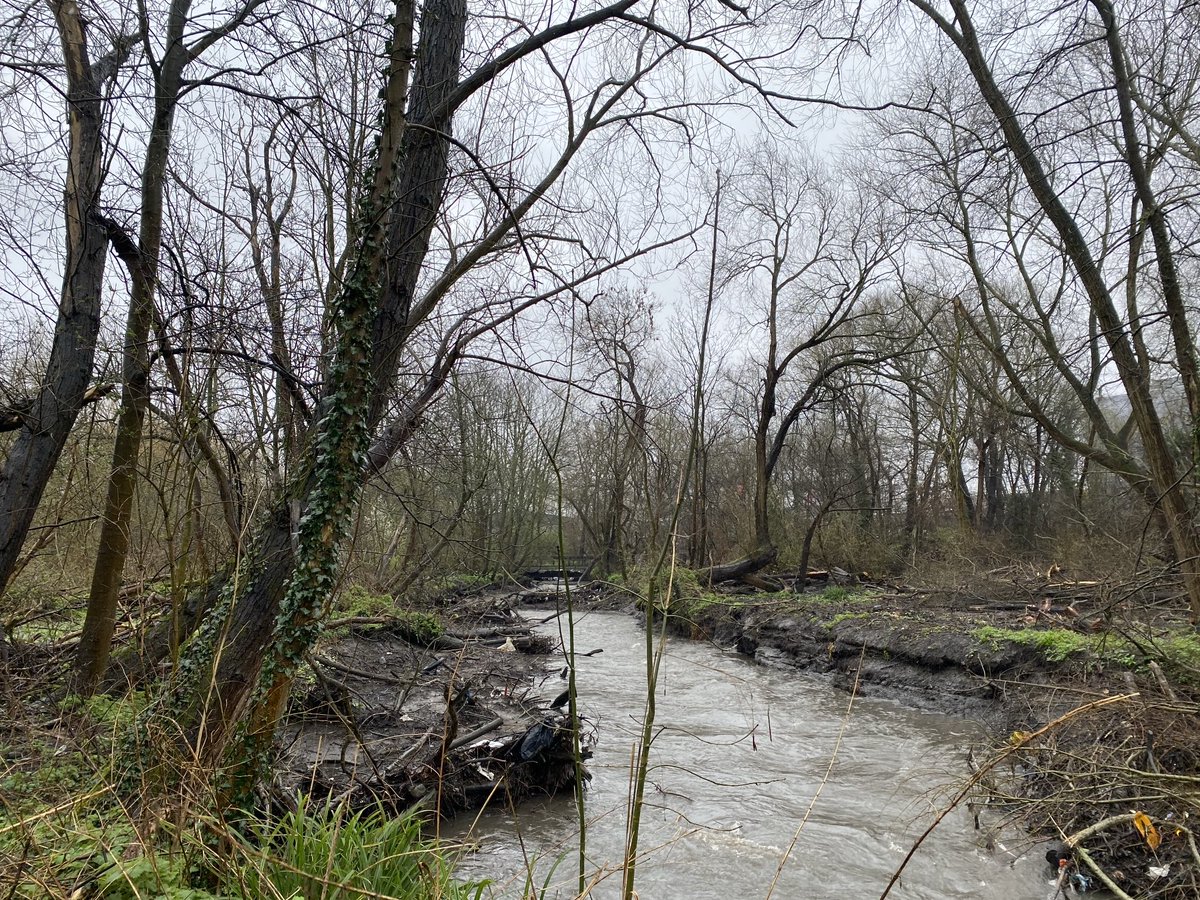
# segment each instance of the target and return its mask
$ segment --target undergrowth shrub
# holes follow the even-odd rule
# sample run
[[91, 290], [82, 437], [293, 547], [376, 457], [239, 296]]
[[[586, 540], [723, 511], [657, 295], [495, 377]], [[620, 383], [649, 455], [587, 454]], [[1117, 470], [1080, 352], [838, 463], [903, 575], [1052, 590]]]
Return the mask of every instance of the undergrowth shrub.
[[337, 615], [349, 617], [376, 617], [392, 615], [396, 610], [396, 600], [391, 595], [372, 592], [361, 585], [353, 584], [342, 590], [333, 607]]

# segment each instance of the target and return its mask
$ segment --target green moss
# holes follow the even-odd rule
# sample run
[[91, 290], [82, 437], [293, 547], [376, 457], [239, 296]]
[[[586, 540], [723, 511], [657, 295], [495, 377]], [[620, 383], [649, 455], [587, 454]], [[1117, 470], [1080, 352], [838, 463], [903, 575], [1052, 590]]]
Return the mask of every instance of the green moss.
[[375, 617], [388, 616], [395, 613], [396, 605], [395, 598], [390, 595], [374, 593], [362, 586], [356, 584], [348, 587], [340, 593], [335, 606], [338, 613], [348, 617]]
[[1169, 679], [1194, 685], [1200, 684], [1200, 636], [1192, 630], [1170, 632], [1142, 645], [1146, 652], [1146, 657], [1130, 652], [1128, 667], [1141, 671], [1148, 671], [1147, 663], [1151, 660], [1156, 660], [1167, 674]]
[[1176, 665], [1200, 671], [1200, 635], [1193, 632], [1178, 632], [1169, 635], [1161, 640], [1158, 646], [1166, 660]]
[[[59, 640], [82, 630], [87, 608], [83, 602], [67, 598], [73, 605], [63, 605], [56, 607], [44, 607], [32, 610], [21, 610], [10, 618], [4, 629], [15, 641], [25, 643], [38, 643]], [[55, 598], [55, 602], [61, 603], [64, 598]]]
[[415, 611], [396, 611], [394, 615], [394, 623], [388, 627], [404, 636], [406, 640], [419, 644], [430, 643], [445, 633], [445, 626], [441, 619], [435, 614]]
[[101, 694], [86, 698], [81, 698], [76, 695], [68, 695], [60, 701], [59, 708], [65, 712], [83, 712], [95, 722], [119, 726], [131, 725], [139, 713], [145, 709], [147, 702], [143, 696], [137, 695], [122, 697], [116, 697]]
[[[339, 596], [335, 607], [339, 616], [349, 618], [362, 618], [388, 620], [377, 624], [356, 625], [355, 629], [360, 632], [384, 629], [398, 634], [413, 643], [428, 644], [445, 633], [445, 627], [440, 617], [433, 613], [398, 609], [396, 599], [390, 595], [374, 593], [359, 585], [352, 585], [344, 590]], [[334, 637], [344, 637], [350, 633], [350, 626], [342, 626], [329, 633]]]
[[[1082, 634], [1064, 629], [1009, 629], [992, 626], [983, 626], [972, 631], [971, 636], [995, 650], [1006, 642], [1037, 648], [1051, 662], [1061, 662], [1078, 653], [1104, 651], [1100, 644], [1101, 638]], [[1115, 640], [1110, 637], [1108, 642], [1115, 647]]]
[[1106, 663], [1146, 673], [1148, 660], [1155, 659], [1175, 678], [1194, 683], [1200, 681], [1200, 635], [1190, 631], [1172, 632], [1146, 643], [1132, 641], [1114, 633], [1083, 634], [1065, 629], [1010, 629], [984, 625], [971, 631], [972, 637], [994, 650], [1007, 642], [1035, 648], [1049, 661], [1058, 663], [1085, 653]]

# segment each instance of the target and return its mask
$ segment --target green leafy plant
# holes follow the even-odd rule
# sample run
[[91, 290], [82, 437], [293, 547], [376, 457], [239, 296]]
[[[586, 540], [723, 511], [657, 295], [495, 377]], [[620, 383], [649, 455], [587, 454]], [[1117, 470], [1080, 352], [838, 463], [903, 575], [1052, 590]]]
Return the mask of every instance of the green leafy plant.
[[18, 751], [31, 756], [19, 765], [13, 764], [0, 769], [0, 827], [7, 827], [9, 823], [44, 806], [59, 802], [71, 795], [91, 775], [82, 754], [73, 749], [58, 750], [44, 742], [38, 741]]
[[107, 900], [140, 900], [147, 897], [155, 897], [164, 900], [220, 900], [224, 895], [216, 894], [204, 889], [191, 886], [187, 863], [182, 855], [152, 854], [139, 856], [129, 861], [122, 860], [116, 853], [109, 851], [109, 866], [97, 880], [97, 894]]

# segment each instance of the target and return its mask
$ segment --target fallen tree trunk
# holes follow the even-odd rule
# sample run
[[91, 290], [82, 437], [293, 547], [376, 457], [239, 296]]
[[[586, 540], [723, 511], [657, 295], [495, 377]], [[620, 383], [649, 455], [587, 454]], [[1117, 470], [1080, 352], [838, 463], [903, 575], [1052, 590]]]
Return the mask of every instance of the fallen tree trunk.
[[701, 581], [711, 584], [742, 579], [754, 575], [774, 563], [778, 556], [778, 549], [772, 545], [758, 547], [745, 556], [735, 561], [700, 570], [696, 573]]

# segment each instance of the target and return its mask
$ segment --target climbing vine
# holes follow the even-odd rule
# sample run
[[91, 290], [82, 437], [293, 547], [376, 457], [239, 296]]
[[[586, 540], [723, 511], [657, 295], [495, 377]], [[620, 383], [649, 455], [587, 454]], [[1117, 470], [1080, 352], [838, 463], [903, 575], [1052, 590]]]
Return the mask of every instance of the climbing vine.
[[[332, 357], [305, 465], [296, 473], [285, 496], [301, 500], [301, 513], [294, 537], [295, 565], [273, 624], [256, 681], [231, 740], [223, 744], [224, 767], [218, 778], [218, 792], [224, 803], [242, 805], [266, 768], [276, 719], [303, 658], [320, 635], [328, 599], [337, 585], [344, 542], [350, 532], [369, 446], [371, 405], [374, 386], [371, 364], [373, 325], [381, 294], [384, 229], [388, 201], [398, 159], [382, 149], [393, 116], [404, 116], [403, 108], [390, 109], [388, 90], [392, 80], [403, 77], [396, 65], [408, 65], [402, 54], [395, 59], [388, 44], [389, 67], [379, 93], [377, 138], [362, 179], [356, 207], [356, 250], [350, 274], [329, 310], [328, 318], [333, 334]], [[128, 788], [146, 787], [147, 768], [158, 772], [157, 782], [168, 783], [172, 757], [161, 754], [162, 741], [153, 737], [161, 727], [187, 730], [203, 720], [202, 703], [215, 673], [234, 606], [246, 585], [253, 584], [255, 573], [239, 564], [185, 650], [171, 686], [143, 716], [129, 739], [139, 763], [127, 774]], [[380, 178], [381, 164], [389, 170]]]
[[[369, 449], [371, 405], [374, 383], [371, 373], [372, 331], [380, 297], [382, 247], [386, 196], [377, 183], [381, 146], [392, 115], [403, 115], [403, 110], [389, 110], [387, 81], [395, 75], [390, 70], [380, 91], [379, 128], [358, 205], [359, 244], [349, 279], [331, 308], [329, 319], [335, 334], [334, 351], [310, 456], [312, 462], [306, 477], [305, 506], [299, 523], [295, 567], [278, 612], [247, 715], [240, 718], [238, 738], [229, 745], [229, 774], [235, 798], [241, 798], [267, 768], [275, 720], [304, 657], [320, 635], [328, 599], [336, 588], [343, 544], [350, 531]], [[392, 59], [392, 47], [389, 41], [387, 58]]]

